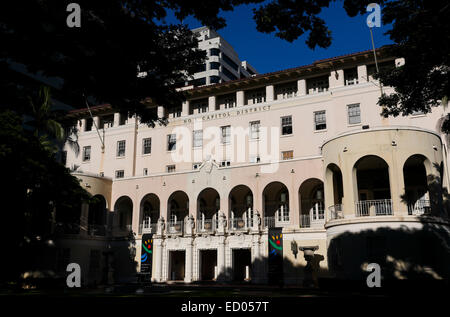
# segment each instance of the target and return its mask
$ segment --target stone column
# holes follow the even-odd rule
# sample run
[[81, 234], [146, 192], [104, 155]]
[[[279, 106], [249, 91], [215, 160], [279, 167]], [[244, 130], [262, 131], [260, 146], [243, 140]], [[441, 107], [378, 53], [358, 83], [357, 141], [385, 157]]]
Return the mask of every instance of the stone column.
[[132, 230], [135, 234], [139, 234], [139, 228], [141, 219], [140, 218], [140, 203], [134, 202], [133, 202], [132, 221]]
[[226, 280], [225, 271], [225, 238], [224, 236], [220, 236], [217, 250], [218, 254], [217, 264], [218, 270], [218, 281], [222, 281]]
[[274, 100], [274, 87], [273, 85], [269, 85], [265, 87], [266, 89], [266, 101], [269, 102]]
[[182, 116], [186, 116], [189, 115], [190, 100], [189, 102], [189, 100], [185, 100], [182, 104]]
[[343, 214], [345, 218], [351, 218], [355, 216], [355, 199], [357, 196], [357, 182], [356, 173], [353, 172], [353, 167], [345, 164], [349, 164], [347, 160], [346, 162], [344, 157], [343, 159], [343, 165], [339, 166], [342, 174], [343, 190], [344, 195], [342, 199], [343, 207]]
[[405, 188], [403, 170], [403, 166], [400, 166], [397, 161], [397, 151], [393, 150], [392, 153], [392, 159], [390, 162], [386, 162], [389, 164], [389, 179], [391, 196], [392, 204], [392, 209], [393, 215], [397, 215], [404, 216], [408, 215], [407, 205], [402, 200], [401, 196], [405, 194]]
[[329, 85], [330, 89], [344, 86], [345, 82], [344, 79], [344, 71], [341, 69], [337, 70], [332, 70], [329, 77]]
[[120, 113], [114, 113], [114, 119], [113, 126], [115, 127], [119, 126], [120, 118]]
[[297, 81], [297, 90], [298, 88], [297, 96], [302, 96], [307, 94], [307, 88], [306, 81], [305, 79], [301, 79]]
[[216, 109], [216, 96], [209, 96], [208, 101], [208, 110], [209, 112], [217, 110]]
[[190, 283], [192, 282], [193, 270], [193, 245], [192, 238], [189, 238], [185, 249], [185, 260], [186, 264], [185, 269], [185, 280], [184, 278], [185, 283]]
[[81, 124], [79, 128], [80, 131], [83, 132], [85, 131], [86, 123], [86, 119], [81, 119], [80, 122], [81, 120]]
[[357, 67], [358, 81], [359, 83], [363, 83], [368, 81], [367, 70], [367, 66], [365, 65], [360, 65]]
[[253, 264], [253, 270], [251, 276], [252, 282], [256, 283], [260, 282], [261, 267], [262, 259], [260, 256], [259, 239], [259, 234], [254, 234], [252, 237], [252, 243], [251, 256], [251, 260]]
[[93, 131], [95, 131], [95, 126], [99, 129], [103, 129], [103, 125], [102, 127], [99, 126], [100, 122], [100, 118], [98, 116], [94, 116], [96, 117], [93, 117], [93, 121], [94, 125], [92, 128]]
[[153, 279], [153, 281], [160, 282], [162, 282], [162, 258], [163, 254], [162, 239], [158, 238], [154, 238], [154, 246], [155, 258], [154, 262], [155, 268], [155, 275]]
[[165, 114], [165, 110], [163, 106], [157, 106], [157, 114], [158, 118], [164, 118]]
[[245, 96], [244, 91], [237, 91], [236, 94], [236, 106], [239, 107], [244, 106], [245, 104]]

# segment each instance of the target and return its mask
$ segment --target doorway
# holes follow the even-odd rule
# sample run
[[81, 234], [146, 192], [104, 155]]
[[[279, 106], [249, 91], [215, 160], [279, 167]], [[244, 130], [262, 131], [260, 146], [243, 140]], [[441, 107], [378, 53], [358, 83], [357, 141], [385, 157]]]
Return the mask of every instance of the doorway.
[[185, 251], [170, 251], [170, 259], [169, 272], [169, 276], [168, 280], [175, 281], [177, 281], [184, 280], [185, 274]]
[[251, 278], [251, 249], [233, 249], [232, 255], [233, 259], [233, 280], [237, 282], [243, 282]]
[[217, 264], [217, 250], [200, 250], [200, 279], [203, 281], [211, 281], [215, 279], [215, 271]]

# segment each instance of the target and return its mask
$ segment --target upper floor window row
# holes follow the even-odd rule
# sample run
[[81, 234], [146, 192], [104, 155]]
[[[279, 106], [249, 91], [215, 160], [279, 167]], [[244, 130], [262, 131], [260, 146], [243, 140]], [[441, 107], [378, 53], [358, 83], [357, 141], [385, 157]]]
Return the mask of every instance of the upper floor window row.
[[117, 124], [119, 126], [125, 125], [127, 121], [127, 115], [124, 115], [119, 113], [117, 114], [118, 118], [118, 119], [117, 123], [115, 119], [115, 114], [112, 114], [95, 117], [94, 118], [90, 117], [85, 119], [84, 124], [84, 130], [85, 132], [90, 131], [92, 131], [94, 126], [94, 120], [95, 119], [96, 120], [95, 125], [96, 125], [98, 129], [104, 129], [113, 127]]

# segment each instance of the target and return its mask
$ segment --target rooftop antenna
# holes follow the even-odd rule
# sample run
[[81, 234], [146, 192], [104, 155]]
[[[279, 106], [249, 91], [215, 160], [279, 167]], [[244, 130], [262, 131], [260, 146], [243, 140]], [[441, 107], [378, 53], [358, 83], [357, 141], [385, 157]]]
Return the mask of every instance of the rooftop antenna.
[[[104, 137], [103, 135], [103, 139], [101, 136], [98, 128], [96, 123], [94, 119], [90, 108], [89, 105], [88, 101], [85, 95], [83, 93], [84, 100], [85, 98], [85, 103], [89, 112], [90, 116], [92, 119], [93, 123], [98, 135], [102, 145], [101, 147], [102, 151], [103, 154], [104, 152], [105, 147], [104, 142]], [[104, 130], [103, 129], [103, 134], [104, 134]]]

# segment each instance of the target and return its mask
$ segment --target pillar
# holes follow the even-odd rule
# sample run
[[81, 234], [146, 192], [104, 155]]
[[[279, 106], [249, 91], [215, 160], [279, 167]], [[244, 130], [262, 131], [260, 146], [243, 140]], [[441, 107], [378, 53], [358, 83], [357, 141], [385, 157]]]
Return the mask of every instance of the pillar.
[[266, 87], [266, 101], [269, 102], [274, 100], [274, 87], [273, 85], [269, 85], [267, 86]]
[[216, 109], [216, 96], [209, 96], [208, 101], [208, 112], [215, 111]]
[[189, 100], [185, 100], [184, 102], [183, 100], [182, 107], [182, 116], [185, 116], [189, 115], [190, 100], [189, 102]]
[[114, 119], [113, 126], [115, 127], [119, 126], [120, 118], [120, 113], [114, 113]]
[[345, 218], [351, 218], [355, 216], [355, 197], [357, 197], [357, 177], [356, 172], [353, 171], [353, 166], [348, 166], [348, 158], [347, 161], [343, 158], [342, 162], [344, 162], [343, 166], [338, 166], [341, 168], [343, 188], [343, 193], [344, 195], [342, 199], [343, 209], [343, 214]]
[[297, 96], [302, 96], [307, 94], [307, 90], [306, 81], [305, 79], [301, 79], [297, 81]]
[[365, 65], [360, 65], [357, 67], [358, 81], [359, 83], [363, 83], [368, 81], [367, 70], [367, 66]]
[[155, 237], [154, 242], [154, 246], [155, 258], [154, 262], [155, 266], [155, 276], [153, 280], [157, 282], [162, 282], [162, 261], [163, 251], [162, 240], [160, 239], [156, 239]]
[[132, 221], [132, 231], [136, 234], [140, 233], [139, 232], [139, 226], [141, 225], [140, 220], [140, 202], [136, 201], [133, 202]]
[[92, 128], [92, 130], [95, 130], [95, 127], [99, 128], [97, 129], [102, 129], [104, 128], [99, 126], [100, 122], [100, 118], [98, 116], [94, 116], [96, 117], [93, 117], [93, 121], [94, 125]]
[[85, 131], [86, 123], [86, 119], [81, 119], [80, 131], [83, 132]]
[[344, 71], [341, 69], [337, 70], [332, 70], [329, 77], [329, 87], [331, 88], [340, 87], [344, 86], [345, 83], [344, 78]]
[[184, 278], [185, 283], [190, 283], [192, 282], [193, 270], [193, 249], [192, 238], [189, 238], [189, 239], [186, 245], [185, 252], [185, 280]]
[[164, 118], [165, 114], [164, 107], [162, 106], [157, 106], [157, 114], [158, 118]]
[[222, 281], [226, 279], [225, 274], [225, 248], [225, 238], [224, 236], [220, 236], [217, 250], [218, 256], [217, 262], [218, 270], [218, 280]]
[[236, 105], [237, 107], [244, 106], [245, 104], [244, 91], [240, 90], [242, 91], [237, 91], [236, 94]]
[[391, 196], [392, 204], [392, 209], [393, 215], [400, 216], [404, 216], [408, 215], [407, 204], [403, 202], [401, 196], [405, 194], [405, 188], [403, 170], [403, 166], [397, 163], [397, 157], [398, 153], [394, 149], [392, 152], [392, 162], [387, 162], [389, 165], [389, 179]]

